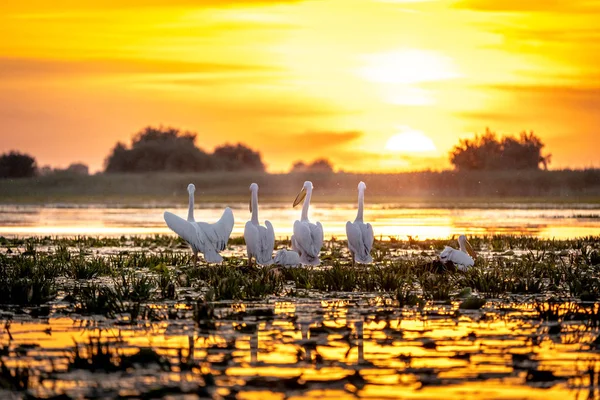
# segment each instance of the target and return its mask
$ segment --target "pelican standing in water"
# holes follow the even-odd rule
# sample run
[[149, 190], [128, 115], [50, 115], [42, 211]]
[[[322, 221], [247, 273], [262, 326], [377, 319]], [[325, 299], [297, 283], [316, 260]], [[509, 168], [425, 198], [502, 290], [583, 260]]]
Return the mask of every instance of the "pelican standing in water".
[[260, 226], [258, 218], [258, 186], [255, 182], [250, 185], [251, 197], [250, 206], [251, 220], [246, 223], [244, 233], [244, 237], [246, 244], [248, 259], [251, 265], [253, 257], [258, 265], [269, 265], [273, 263], [272, 255], [274, 247], [275, 241], [274, 229], [270, 221], [265, 220], [265, 227]]
[[474, 259], [476, 258], [476, 254], [465, 235], [460, 235], [458, 239], [459, 247], [459, 251], [447, 245], [441, 253], [439, 257], [443, 264], [446, 264], [450, 262], [456, 265], [457, 269], [464, 271], [474, 265]]
[[371, 224], [363, 222], [364, 198], [364, 193], [366, 189], [366, 184], [361, 181], [358, 185], [358, 210], [356, 219], [352, 222], [348, 221], [346, 224], [346, 230], [348, 242], [348, 245], [352, 258], [353, 265], [355, 262], [365, 264], [371, 263], [373, 260], [371, 255], [371, 251], [374, 240], [374, 234]]
[[234, 224], [234, 217], [231, 209], [226, 207], [221, 217], [216, 223], [196, 222], [194, 218], [194, 197], [195, 187], [192, 183], [188, 185], [189, 200], [189, 204], [187, 220], [167, 211], [164, 212], [164, 219], [169, 228], [176, 233], [190, 245], [194, 254], [194, 264], [196, 264], [198, 252], [202, 252], [207, 263], [221, 263], [223, 259], [219, 252], [225, 249]]
[[319, 255], [323, 242], [323, 228], [320, 222], [311, 223], [308, 218], [308, 211], [312, 194], [313, 188], [312, 182], [306, 180], [301, 191], [294, 200], [293, 207], [300, 203], [304, 198], [304, 202], [301, 214], [301, 219], [294, 222], [293, 230], [293, 234], [291, 238], [292, 245], [292, 249], [298, 253], [300, 257], [300, 262], [305, 265], [320, 265]]

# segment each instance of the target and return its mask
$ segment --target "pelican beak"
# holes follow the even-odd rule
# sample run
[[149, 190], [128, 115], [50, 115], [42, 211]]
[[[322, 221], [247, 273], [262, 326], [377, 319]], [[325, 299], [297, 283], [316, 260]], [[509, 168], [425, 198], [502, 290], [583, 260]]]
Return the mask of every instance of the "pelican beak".
[[249, 210], [251, 214], [253, 212], [252, 207], [252, 199], [250, 199], [249, 204]]
[[465, 246], [468, 254], [474, 259], [476, 259], [477, 255], [476, 253], [468, 241], [465, 241]]
[[293, 206], [294, 207], [297, 205], [305, 198], [306, 194], [306, 188], [305, 190], [304, 186], [294, 201]]

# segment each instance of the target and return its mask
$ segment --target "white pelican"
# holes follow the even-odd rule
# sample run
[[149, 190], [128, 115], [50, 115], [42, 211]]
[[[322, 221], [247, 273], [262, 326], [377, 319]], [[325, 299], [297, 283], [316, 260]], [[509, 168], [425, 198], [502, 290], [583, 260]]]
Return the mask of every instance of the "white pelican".
[[374, 239], [374, 233], [371, 225], [363, 222], [364, 197], [364, 193], [366, 189], [366, 184], [361, 181], [358, 185], [358, 210], [356, 219], [352, 222], [348, 221], [346, 224], [346, 230], [348, 242], [348, 246], [350, 250], [353, 264], [356, 262], [364, 264], [372, 263], [371, 251]]
[[276, 254], [274, 260], [274, 264], [282, 266], [297, 266], [301, 264], [300, 257], [296, 251], [284, 249], [280, 249]]
[[273, 263], [272, 255], [275, 243], [274, 229], [270, 221], [265, 220], [265, 227], [260, 226], [258, 218], [258, 186], [255, 182], [250, 185], [251, 197], [250, 206], [251, 220], [246, 223], [245, 227], [244, 234], [249, 262], [251, 264], [253, 257], [259, 265], [269, 265]]
[[170, 229], [176, 233], [190, 245], [194, 254], [194, 262], [196, 262], [198, 252], [202, 252], [207, 263], [219, 263], [224, 261], [219, 252], [225, 249], [234, 224], [234, 217], [231, 209], [226, 207], [221, 218], [215, 223], [211, 224], [204, 222], [195, 222], [193, 213], [195, 185], [188, 185], [189, 203], [188, 216], [186, 220], [168, 211], [164, 211], [164, 219]]
[[458, 239], [460, 250], [457, 250], [451, 247], [447, 246], [444, 249], [440, 254], [440, 259], [444, 264], [451, 262], [456, 265], [459, 270], [464, 271], [470, 267], [474, 265], [474, 259], [476, 258], [476, 254], [472, 247], [468, 241], [465, 235], [460, 235]]
[[291, 238], [292, 245], [292, 249], [299, 254], [301, 263], [305, 265], [320, 265], [319, 255], [323, 242], [323, 228], [320, 222], [316, 222], [316, 224], [311, 223], [308, 218], [308, 211], [312, 194], [313, 187], [312, 182], [306, 180], [301, 191], [294, 200], [293, 207], [300, 203], [304, 198], [304, 202], [301, 215], [301, 219], [294, 222], [293, 230], [293, 234]]

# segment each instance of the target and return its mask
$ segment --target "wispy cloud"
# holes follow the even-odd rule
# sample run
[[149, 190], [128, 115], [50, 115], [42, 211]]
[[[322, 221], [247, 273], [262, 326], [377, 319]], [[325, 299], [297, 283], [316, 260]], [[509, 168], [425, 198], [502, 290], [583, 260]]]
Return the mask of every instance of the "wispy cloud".
[[557, 12], [572, 13], [600, 12], [600, 5], [596, 2], [585, 1], [581, 0], [577, 1], [551, 0], [505, 0], [501, 1], [495, 0], [461, 0], [454, 4], [455, 8], [467, 9], [476, 11], [493, 12], [538, 12], [553, 13]]
[[0, 57], [0, 79], [15, 76], [34, 74], [52, 75], [57, 74], [177, 74], [199, 74], [258, 73], [262, 72], [275, 73], [281, 70], [274, 66], [268, 65], [236, 64], [166, 60], [140, 59], [98, 59], [76, 60], [61, 60], [14, 58]]

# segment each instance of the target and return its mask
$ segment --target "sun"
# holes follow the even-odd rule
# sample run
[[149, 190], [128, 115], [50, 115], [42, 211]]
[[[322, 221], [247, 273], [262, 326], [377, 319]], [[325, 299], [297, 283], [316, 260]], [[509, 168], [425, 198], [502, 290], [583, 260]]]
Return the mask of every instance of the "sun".
[[409, 153], [424, 152], [431, 152], [436, 151], [436, 147], [431, 139], [420, 131], [410, 129], [398, 134], [391, 136], [388, 140], [385, 146], [385, 149], [395, 152], [405, 152]]

